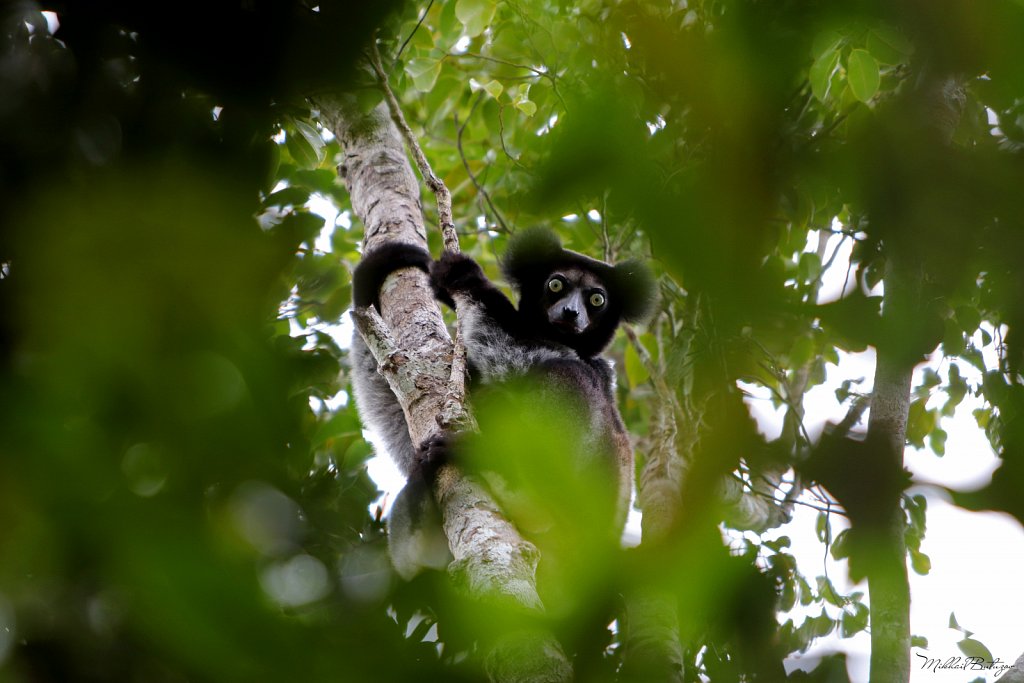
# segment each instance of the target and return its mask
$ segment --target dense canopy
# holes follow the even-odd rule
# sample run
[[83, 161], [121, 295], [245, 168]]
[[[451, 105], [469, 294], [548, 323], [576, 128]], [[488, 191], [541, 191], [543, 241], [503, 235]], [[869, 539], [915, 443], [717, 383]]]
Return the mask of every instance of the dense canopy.
[[[485, 601], [442, 572], [402, 583], [387, 564], [385, 499], [366, 469], [372, 453], [350, 396], [345, 318], [364, 226], [336, 169], [344, 154], [329, 103], [339, 98], [362, 113], [383, 105], [382, 85], [368, 59], [375, 49], [415, 138], [451, 195], [460, 245], [495, 277], [509, 234], [534, 225], [553, 227], [569, 248], [605, 260], [648, 258], [659, 276], [658, 314], [646, 327], [630, 327], [614, 341], [619, 407], [635, 442], [644, 540], [580, 583], [594, 609], [550, 623], [582, 680], [643, 679], [622, 602], [640, 587], [655, 590], [675, 614], [676, 681], [846, 680], [845, 655], [826, 652], [871, 627], [873, 680], [907, 680], [912, 652], [935, 656], [907, 616], [907, 570], [927, 574], [926, 507], [942, 487], [911, 486], [902, 459], [906, 445], [943, 457], [952, 418], [968, 409], [1002, 463], [987, 486], [950, 497], [966, 510], [1000, 510], [1024, 521], [1024, 268], [1024, 6], [1012, 0], [972, 3], [542, 0], [451, 0], [410, 3], [274, 0], [266, 2], [9, 2], [0, 18], [0, 681], [480, 680], [486, 634], [506, 626]], [[817, 506], [817, 539], [848, 574], [839, 580], [797, 563], [784, 533], [795, 506]], [[810, 391], [835, 386], [835, 418], [827, 428], [803, 424]], [[1020, 652], [991, 652], [953, 619], [965, 654], [1012, 661]], [[500, 452], [516, 456], [545, 434], [510, 426]], [[432, 253], [442, 248], [434, 197], [424, 186], [422, 199]], [[771, 430], [750, 413], [757, 397], [768, 398], [779, 418]], [[831, 633], [833, 643], [795, 672], [792, 657]], [[846, 375], [851, 357], [871, 359], [874, 378]], [[568, 482], [548, 494], [586, 498]]]

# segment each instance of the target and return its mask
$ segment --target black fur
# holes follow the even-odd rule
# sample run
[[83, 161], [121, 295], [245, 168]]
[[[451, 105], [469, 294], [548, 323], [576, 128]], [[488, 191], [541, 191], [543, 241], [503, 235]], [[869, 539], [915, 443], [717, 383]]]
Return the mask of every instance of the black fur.
[[359, 308], [373, 306], [380, 310], [379, 297], [379, 290], [385, 279], [394, 271], [407, 267], [413, 267], [428, 273], [432, 259], [428, 251], [418, 245], [402, 242], [388, 242], [366, 254], [354, 272], [352, 287], [353, 305]]
[[[434, 289], [453, 298], [462, 309], [467, 354], [475, 395], [482, 388], [503, 387], [509, 382], [528, 381], [539, 403], [549, 402], [549, 409], [571, 413], [579, 431], [579, 451], [572, 456], [585, 466], [596, 465], [617, 468], [624, 483], [630, 480], [632, 458], [625, 429], [614, 401], [614, 374], [609, 363], [597, 355], [609, 344], [620, 320], [639, 320], [653, 309], [655, 282], [646, 265], [634, 260], [614, 266], [565, 249], [550, 230], [529, 230], [513, 237], [502, 263], [503, 272], [519, 293], [518, 309], [487, 279], [479, 265], [462, 254], [445, 253], [430, 271]], [[571, 317], [559, 318], [560, 306], [573, 295], [599, 293], [606, 299], [602, 306], [571, 311]], [[618, 494], [618, 515], [623, 522], [630, 489], [623, 485]], [[552, 293], [548, 288], [553, 275], [562, 281], [559, 293]], [[443, 460], [439, 445], [431, 445], [430, 458]], [[570, 325], [579, 315], [588, 324], [580, 330]], [[481, 424], [483, 440], [487, 438], [486, 426]]]
[[[486, 308], [489, 316], [507, 333], [524, 342], [533, 343], [555, 342], [573, 349], [582, 359], [599, 355], [612, 339], [620, 321], [642, 321], [652, 312], [655, 302], [656, 286], [653, 276], [647, 266], [639, 260], [629, 260], [612, 265], [563, 248], [556, 234], [546, 229], [532, 229], [521, 232], [512, 238], [502, 261], [503, 274], [517, 291], [519, 298], [518, 311], [486, 277], [480, 267], [468, 257], [446, 252], [430, 271], [434, 290], [445, 300], [460, 291], [469, 292]], [[608, 293], [607, 308], [591, 328], [580, 334], [566, 334], [549, 323], [542, 304], [548, 275], [558, 270], [573, 268], [593, 273], [604, 285]]]
[[[432, 285], [439, 294], [450, 297], [460, 309], [473, 398], [481, 433], [427, 440], [418, 451], [425, 471], [452, 457], [463, 467], [481, 472], [507, 514], [542, 552], [539, 579], [546, 606], [554, 611], [580, 609], [564, 602], [586, 594], [577, 586], [600, 571], [592, 565], [617, 547], [632, 494], [633, 453], [616, 403], [614, 370], [600, 354], [609, 344], [621, 320], [642, 320], [654, 307], [655, 280], [643, 263], [631, 260], [614, 266], [563, 248], [552, 231], [530, 230], [514, 236], [502, 261], [502, 271], [518, 293], [518, 308], [489, 280], [475, 261], [461, 254], [445, 253], [430, 269]], [[494, 452], [503, 450], [488, 437], [507, 428], [510, 414], [526, 435], [534, 428], [541, 434], [558, 435], [561, 450], [538, 448], [543, 460], [529, 452], [504, 453], [510, 461], [495, 461]]]
[[[611, 340], [620, 321], [643, 319], [653, 308], [655, 285], [648, 268], [637, 260], [611, 265], [566, 249], [551, 231], [526, 230], [513, 238], [502, 262], [502, 270], [519, 295], [518, 308], [488, 279], [478, 264], [467, 256], [447, 252], [428, 268], [437, 299], [460, 306], [474, 403], [497, 396], [502, 416], [514, 412], [528, 429], [536, 408], [563, 416], [574, 445], [559, 476], [575, 477], [572, 472], [600, 473], [593, 494], [606, 519], [579, 520], [571, 525], [581, 535], [617, 538], [624, 523], [632, 488], [632, 450], [615, 402], [614, 373], [608, 361], [598, 356]], [[415, 556], [428, 525], [423, 515], [435, 515], [429, 483], [440, 464], [464, 451], [486, 452], [488, 424], [481, 422], [482, 436], [435, 437], [413, 449], [400, 408], [357, 333], [353, 340], [353, 380], [357, 403], [366, 424], [380, 434], [388, 450], [410, 480], [391, 511], [391, 551], [396, 568], [407, 579], [419, 569]], [[355, 272], [353, 297], [357, 306], [378, 305], [379, 287], [391, 272], [401, 267], [425, 268], [430, 256], [412, 244], [389, 244], [367, 255]], [[480, 462], [473, 465], [496, 472], [514, 492], [519, 476], [544, 477], [544, 472], [524, 472]], [[525, 381], [529, 389], [529, 406], [513, 398]], [[515, 504], [500, 497], [506, 509]], [[551, 279], [559, 279], [557, 290], [551, 286]]]

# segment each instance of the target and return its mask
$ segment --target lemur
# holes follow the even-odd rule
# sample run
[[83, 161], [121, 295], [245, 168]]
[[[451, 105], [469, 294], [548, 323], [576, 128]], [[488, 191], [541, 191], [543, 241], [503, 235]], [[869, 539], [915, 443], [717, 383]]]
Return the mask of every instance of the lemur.
[[[632, 260], [612, 265], [563, 248], [557, 236], [549, 230], [531, 229], [512, 236], [500, 267], [518, 295], [518, 309], [487, 277], [473, 258], [446, 251], [436, 263], [420, 246], [389, 242], [366, 255], [354, 273], [353, 299], [356, 306], [375, 305], [384, 278], [399, 268], [414, 267], [428, 272], [438, 300], [460, 308], [469, 372], [471, 398], [477, 410], [481, 434], [431, 438], [417, 447], [412, 444], [401, 408], [357, 331], [352, 340], [354, 398], [365, 424], [377, 433], [409, 482], [394, 504], [389, 522], [390, 548], [396, 570], [407, 579], [424, 567], [443, 568], [447, 550], [430, 491], [431, 477], [440, 463], [452, 457], [467, 468], [498, 476], [486, 477], [504, 510], [532, 541], [545, 534], [550, 526], [565, 523], [574, 527], [561, 532], [617, 541], [624, 525], [632, 492], [633, 458], [628, 436], [615, 401], [615, 374], [610, 362], [599, 355], [610, 342], [620, 321], [642, 321], [653, 308], [655, 289], [654, 277], [643, 262]], [[517, 462], [489, 462], [487, 453], [500, 450], [487, 436], [507, 433], [509, 412], [524, 431], [537, 428], [534, 423], [557, 415], [565, 452], [558, 451], [558, 462], [536, 462], [525, 454], [512, 456]], [[517, 499], [516, 485], [543, 483], [550, 491], [568, 490], [562, 477], [586, 483], [587, 504], [575, 517], [573, 496], [540, 515], [522, 507], [551, 505], [536, 496]], [[479, 411], [481, 402], [492, 409]]]

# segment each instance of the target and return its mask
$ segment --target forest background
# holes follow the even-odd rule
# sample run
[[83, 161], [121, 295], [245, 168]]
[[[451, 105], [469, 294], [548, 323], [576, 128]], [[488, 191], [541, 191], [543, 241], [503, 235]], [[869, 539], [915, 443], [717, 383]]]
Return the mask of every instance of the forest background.
[[[493, 275], [509, 234], [532, 225], [552, 226], [570, 248], [602, 258], [649, 257], [660, 277], [659, 315], [615, 341], [621, 411], [636, 442], [644, 540], [595, 591], [607, 603], [652, 585], [672, 611], [667, 648], [651, 658], [679, 680], [845, 680], [849, 671], [835, 641], [859, 638], [853, 676], [893, 681], [932, 675], [992, 680], [998, 671], [932, 673], [919, 659], [972, 655], [1012, 663], [1024, 644], [994, 646], [973, 623], [912, 624], [907, 573], [932, 572], [925, 534], [934, 505], [1003, 512], [1004, 543], [964, 543], [963, 552], [994, 564], [1017, 564], [1024, 476], [1023, 273], [1024, 6], [1011, 0], [987, 3], [651, 2], [462, 0], [424, 3], [194, 2], [156, 8], [127, 3], [15, 2], [3, 9], [0, 94], [0, 680], [310, 680], [503, 679], [481, 654], [479, 624], [492, 617], [488, 602], [441, 572], [402, 584], [388, 568], [381, 495], [365, 466], [372, 454], [349, 396], [346, 349], [332, 335], [348, 308], [365, 227], [337, 170], [366, 121], [389, 127], [378, 64], [434, 171], [451, 192], [458, 242]], [[578, 645], [565, 656], [581, 680], [625, 679], [642, 656], [624, 621], [593, 634], [581, 619], [556, 626]], [[931, 479], [928, 463], [955, 456], [982, 477]], [[433, 194], [423, 193], [431, 252], [442, 248]], [[818, 564], [798, 558], [789, 534], [817, 538]], [[943, 650], [921, 634], [954, 632], [959, 651]], [[1004, 613], [1021, 614], [1020, 586], [1006, 585]], [[914, 486], [903, 472], [905, 446], [916, 465]], [[976, 432], [965, 441], [951, 435], [954, 422]], [[779, 531], [796, 514], [804, 529]]]

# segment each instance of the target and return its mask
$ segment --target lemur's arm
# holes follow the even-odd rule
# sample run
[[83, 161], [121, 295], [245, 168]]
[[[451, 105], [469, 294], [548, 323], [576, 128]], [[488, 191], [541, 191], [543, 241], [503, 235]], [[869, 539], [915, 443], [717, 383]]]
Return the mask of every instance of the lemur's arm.
[[437, 297], [454, 307], [456, 294], [471, 299], [472, 307], [479, 307], [495, 323], [508, 333], [514, 334], [518, 315], [514, 306], [503, 293], [488, 280], [481, 267], [471, 258], [462, 254], [445, 251], [440, 259], [431, 266], [431, 280]]
[[446, 252], [431, 268], [431, 281], [439, 297], [447, 295], [453, 299], [460, 311], [468, 360], [479, 381], [491, 384], [524, 375], [542, 362], [564, 357], [564, 353], [523, 336], [525, 326], [518, 310], [500, 290], [487, 278], [478, 264], [467, 256]]

